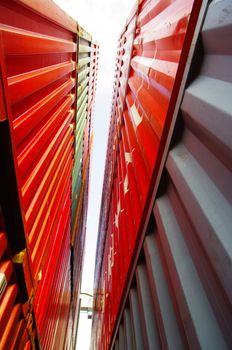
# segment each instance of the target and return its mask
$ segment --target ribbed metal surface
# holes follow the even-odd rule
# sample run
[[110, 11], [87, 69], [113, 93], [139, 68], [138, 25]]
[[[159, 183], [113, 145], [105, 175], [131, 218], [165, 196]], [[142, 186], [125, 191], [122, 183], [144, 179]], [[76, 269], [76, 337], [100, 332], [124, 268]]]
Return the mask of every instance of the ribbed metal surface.
[[[113, 330], [116, 325], [116, 321], [126, 282], [136, 249], [141, 237], [146, 213], [166, 141], [167, 134], [172, 118], [193, 33], [194, 26], [199, 11], [200, 3], [191, 0], [170, 2], [156, 1], [141, 1], [133, 10], [119, 39], [118, 52], [112, 110], [103, 190], [95, 273], [95, 280], [96, 298], [104, 292], [104, 316], [95, 315], [101, 324], [93, 322], [93, 336], [97, 333], [96, 338], [107, 338], [106, 343], [93, 345], [97, 348], [105, 349], [109, 347]], [[145, 346], [158, 343], [153, 331], [149, 330], [145, 339]], [[149, 324], [151, 316], [148, 308], [144, 313], [142, 324]], [[141, 291], [138, 302], [143, 303], [143, 298], [147, 298]], [[138, 278], [142, 277], [138, 271]]]
[[87, 211], [90, 163], [90, 159], [92, 136], [92, 123], [94, 104], [94, 99], [96, 86], [98, 59], [98, 44], [92, 40], [91, 35], [87, 33], [84, 29], [78, 26], [78, 51], [77, 78], [78, 82], [77, 95], [77, 110], [75, 128], [74, 164], [73, 168], [72, 185], [72, 235], [71, 242], [73, 254], [73, 274], [72, 278], [73, 292], [72, 298], [73, 302], [72, 306], [73, 318], [73, 345], [75, 349], [77, 336], [79, 305], [78, 301], [80, 290], [80, 285], [82, 270], [82, 264], [84, 251]]
[[[6, 92], [9, 97], [8, 107], [12, 141], [14, 152], [16, 169], [27, 242], [35, 281], [45, 261], [49, 248], [51, 240], [55, 239], [55, 233], [58, 228], [57, 216], [61, 215], [66, 189], [71, 175], [73, 134], [72, 127], [74, 111], [75, 63], [75, 57], [76, 45], [74, 41], [74, 34], [64, 30], [62, 34], [48, 22], [34, 29], [33, 15], [24, 24], [21, 17], [17, 19], [15, 6], [17, 5], [13, 3], [3, 8], [1, 21], [7, 23], [1, 25], [2, 40], [7, 82]], [[19, 9], [25, 18], [29, 15], [27, 9]], [[14, 11], [14, 17], [7, 16], [9, 11]], [[47, 30], [47, 36], [43, 32]], [[19, 25], [15, 26], [18, 20]]]
[[[117, 144], [118, 140], [116, 136], [120, 127], [121, 123], [124, 102], [126, 90], [126, 84], [130, 61], [132, 51], [135, 27], [136, 23], [137, 5], [136, 5], [131, 12], [130, 17], [118, 40], [118, 51], [115, 70], [115, 79], [113, 89], [113, 96], [111, 113], [112, 117], [110, 123], [108, 141], [105, 170], [103, 187], [102, 196], [101, 213], [105, 213], [101, 217], [99, 232], [105, 232], [107, 225], [107, 214], [109, 210], [111, 198], [111, 189], [113, 182], [114, 171], [116, 156]], [[104, 248], [104, 240], [105, 238], [103, 234], [98, 234], [98, 257], [102, 256]], [[96, 281], [99, 277], [101, 265], [101, 259], [96, 259], [95, 276]]]
[[43, 272], [44, 276], [40, 283], [36, 294], [35, 303], [35, 313], [37, 317], [37, 323], [40, 333], [40, 344], [42, 348], [53, 349], [59, 339], [58, 348], [63, 346], [65, 338], [65, 335], [71, 300], [70, 269], [70, 241], [71, 221], [70, 223], [71, 214], [66, 202], [71, 195], [70, 190], [67, 194], [67, 198], [65, 204], [66, 210], [64, 210], [59, 220], [60, 232], [57, 233], [56, 242], [52, 246], [50, 250], [49, 258], [44, 266]]
[[79, 26], [78, 29], [78, 52], [77, 75], [78, 84], [77, 89], [77, 110], [75, 128], [75, 137], [74, 162], [72, 182], [72, 222], [73, 230], [77, 231], [77, 223], [74, 222], [77, 221], [76, 217], [81, 214], [78, 214], [78, 203], [81, 199], [80, 196], [82, 181], [83, 160], [84, 146], [84, 135], [87, 123], [88, 100], [90, 73], [91, 49], [91, 42], [92, 38], [84, 29]]
[[130, 317], [131, 320], [132, 336], [133, 347], [137, 349], [144, 348], [144, 343], [142, 335], [142, 328], [140, 316], [138, 300], [138, 297], [136, 289], [132, 289], [130, 290], [129, 301], [129, 310], [128, 310]]
[[[230, 14], [231, 2], [224, 0], [212, 1], [209, 5], [201, 33], [203, 50], [200, 50], [200, 44], [196, 47], [200, 69], [197, 76], [194, 59], [190, 74], [192, 80], [184, 93], [181, 109], [173, 135], [175, 146], [170, 149], [161, 181], [159, 195], [156, 199], [148, 233], [145, 239], [136, 270], [136, 281], [132, 284], [125, 310], [133, 320], [134, 314], [131, 294], [137, 295], [137, 314], [142, 330], [142, 336], [145, 346], [134, 346], [135, 349], [147, 348], [154, 349], [153, 345], [147, 346], [149, 329], [157, 330], [159, 343], [156, 348], [182, 349], [230, 349], [232, 345], [231, 330], [232, 317], [231, 300], [231, 255], [232, 251], [231, 238], [231, 212], [232, 207], [231, 184], [232, 179], [231, 168], [231, 130], [232, 104], [231, 100], [232, 82], [230, 65], [232, 48], [229, 38], [232, 32], [232, 18]], [[120, 336], [120, 327], [126, 323], [122, 316], [115, 343], [114, 350]], [[148, 296], [145, 305], [141, 301], [141, 289]], [[144, 317], [145, 311], [152, 316], [147, 323]], [[133, 331], [133, 341], [135, 345], [137, 333]]]
[[[52, 348], [56, 338], [60, 339], [59, 347], [64, 341], [70, 305], [70, 250], [69, 246], [71, 230], [70, 222], [71, 194], [71, 173], [73, 162], [73, 133], [75, 90], [76, 53], [75, 34], [55, 27], [53, 23], [43, 20], [22, 7], [19, 10], [25, 22], [21, 18], [17, 17], [16, 4], [12, 3], [3, 8], [3, 15], [2, 22], [7, 23], [1, 25], [3, 52], [5, 63], [5, 71], [7, 82], [5, 93], [8, 97], [7, 104], [12, 144], [13, 148], [21, 208], [31, 269], [34, 281], [35, 294], [34, 309], [41, 348], [46, 349]], [[43, 23], [35, 28], [34, 19]], [[7, 16], [8, 11], [14, 11], [14, 17]]]
[[[87, 215], [89, 165], [92, 137], [91, 133], [98, 60], [98, 45], [88, 33], [51, 1], [35, 0], [31, 2], [27, 0], [8, 1], [2, 0], [0, 6], [0, 68], [1, 72], [0, 97], [0, 169], [0, 187], [1, 203], [7, 223], [8, 237], [12, 251], [22, 299], [24, 316], [27, 323], [27, 332], [32, 340], [35, 335], [31, 322], [35, 317], [39, 344], [35, 344], [42, 349], [52, 349], [75, 348], [77, 328], [80, 285], [85, 238], [85, 226]], [[0, 273], [0, 293], [4, 296], [6, 285], [5, 273]], [[32, 344], [24, 333], [22, 349], [30, 349]], [[1, 330], [9, 332], [9, 326], [5, 323]]]
[[92, 119], [96, 80], [98, 60], [98, 45], [92, 41], [92, 37], [79, 26], [79, 36], [78, 73], [77, 110], [75, 132], [75, 148], [73, 173], [72, 184], [73, 211], [72, 215], [73, 233], [75, 236], [78, 229], [77, 225], [81, 215], [81, 208], [80, 204], [83, 200], [86, 204], [86, 196], [88, 192], [88, 184], [89, 162], [91, 147], [92, 123]]
[[95, 95], [97, 84], [98, 69], [99, 53], [99, 45], [96, 41], [92, 39], [91, 44], [91, 52], [90, 73], [89, 83], [88, 102], [88, 109], [87, 124], [88, 122], [85, 132], [85, 139], [84, 146], [85, 144], [84, 153], [84, 160], [86, 159], [88, 155], [88, 151], [90, 150], [91, 146], [91, 139], [93, 131], [93, 118], [95, 102]]
[[[0, 206], [0, 347], [2, 350], [9, 349], [23, 349], [29, 338], [29, 328], [26, 330], [27, 325], [24, 319], [23, 308], [19, 295], [19, 287], [16, 280], [13, 263], [10, 255], [10, 251], [7, 240], [2, 213]], [[32, 338], [29, 342], [32, 348], [33, 339]]]

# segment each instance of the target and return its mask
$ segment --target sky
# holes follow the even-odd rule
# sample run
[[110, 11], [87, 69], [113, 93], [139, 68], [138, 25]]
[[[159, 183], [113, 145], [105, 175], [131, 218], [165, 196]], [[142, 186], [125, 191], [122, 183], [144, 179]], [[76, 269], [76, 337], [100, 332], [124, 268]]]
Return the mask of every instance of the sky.
[[[99, 213], [100, 209], [105, 162], [105, 158], [108, 134], [113, 88], [113, 82], [118, 38], [125, 24], [127, 18], [136, 0], [55, 0], [55, 2], [77, 21], [86, 30], [97, 40], [100, 46], [99, 67], [95, 102], [94, 123], [94, 136], [91, 160], [90, 189], [89, 194], [89, 201], [86, 236], [86, 245], [83, 274], [82, 283], [82, 292], [93, 294], [93, 285], [96, 243], [98, 230]], [[80, 324], [77, 348], [81, 350], [89, 349], [89, 342], [91, 321], [87, 320], [87, 315], [83, 314], [80, 318]]]

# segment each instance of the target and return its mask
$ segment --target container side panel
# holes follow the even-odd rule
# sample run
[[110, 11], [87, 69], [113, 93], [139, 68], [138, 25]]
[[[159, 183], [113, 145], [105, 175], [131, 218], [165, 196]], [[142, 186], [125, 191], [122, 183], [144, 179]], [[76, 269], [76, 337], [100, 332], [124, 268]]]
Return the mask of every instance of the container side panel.
[[[231, 33], [232, 23], [231, 15], [225, 16], [230, 7], [230, 1], [222, 0], [209, 2], [203, 21], [200, 26], [200, 32], [183, 93], [163, 170], [160, 178], [148, 224], [145, 229], [145, 236], [134, 264], [126, 296], [116, 300], [123, 305], [114, 333], [111, 337], [109, 348], [117, 349], [119, 345], [125, 346], [126, 335], [122, 342], [122, 328], [125, 329], [126, 313], [130, 320], [131, 338], [135, 349], [153, 349], [156, 343], [156, 348], [175, 349], [230, 349], [232, 345], [230, 326], [232, 320], [231, 297], [231, 212], [232, 204], [231, 183], [232, 179], [231, 168], [231, 86], [232, 82], [230, 66], [232, 50], [228, 37]], [[142, 105], [145, 91], [140, 99], [139, 94], [142, 89], [154, 89], [151, 96], [157, 96], [155, 90], [159, 90], [159, 101], [163, 109], [167, 107], [167, 92], [175, 82], [171, 76], [179, 59], [178, 46], [185, 39], [181, 35], [172, 42], [176, 50], [161, 50], [169, 40], [168, 36], [160, 36], [172, 29], [171, 20], [177, 20], [176, 14], [184, 10], [187, 2], [176, 13], [174, 1], [167, 9], [164, 2], [143, 1], [140, 6], [138, 21], [144, 28], [154, 28], [148, 32], [140, 31], [147, 54], [146, 59], [136, 56], [130, 61], [133, 68], [128, 82], [127, 103], [128, 114], [124, 140], [128, 139], [126, 147], [139, 138], [138, 129], [143, 121], [142, 114], [148, 106], [147, 102]], [[100, 340], [99, 335], [108, 329], [102, 310], [97, 310], [94, 322], [94, 327], [101, 325], [102, 330], [96, 332], [98, 337], [93, 337], [93, 348], [99, 348]], [[163, 29], [164, 20], [158, 27], [157, 18], [163, 18], [166, 9], [169, 14], [170, 27]], [[152, 34], [157, 35], [155, 55], [150, 51], [155, 49], [149, 45]], [[162, 65], [168, 56], [168, 76], [161, 78], [163, 71]], [[135, 88], [136, 80], [143, 79], [144, 74], [149, 79], [145, 85]], [[113, 195], [117, 211], [117, 186]], [[105, 279], [102, 273], [99, 285], [104, 286]], [[144, 165], [149, 175], [149, 161]], [[116, 171], [115, 177], [121, 179], [121, 174]], [[114, 258], [114, 270], [119, 263]], [[133, 165], [133, 157], [127, 156]], [[122, 230], [118, 232], [125, 238]], [[157, 16], [151, 19], [151, 13]], [[146, 152], [142, 147], [139, 152]], [[156, 74], [151, 73], [154, 67]], [[108, 246], [105, 242], [105, 252]], [[144, 164], [146, 159], [143, 154]]]

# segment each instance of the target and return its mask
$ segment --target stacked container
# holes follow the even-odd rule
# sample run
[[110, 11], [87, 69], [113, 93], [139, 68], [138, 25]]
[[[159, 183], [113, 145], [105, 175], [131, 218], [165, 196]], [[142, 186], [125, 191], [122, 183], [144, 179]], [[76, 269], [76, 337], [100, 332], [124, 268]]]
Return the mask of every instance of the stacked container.
[[35, 335], [36, 335], [32, 316], [28, 311], [28, 305], [23, 305], [19, 290], [20, 289], [16, 277], [15, 269], [17, 269], [18, 262], [16, 258], [12, 261], [11, 252], [8, 243], [1, 208], [0, 209], [0, 316], [0, 349], [31, 349], [35, 344]]
[[73, 298], [72, 309], [74, 319], [73, 328], [73, 332], [76, 340], [77, 334], [79, 308], [78, 299], [79, 301], [81, 274], [82, 272], [82, 264], [85, 241], [86, 225], [88, 201], [89, 175], [90, 167], [90, 158], [92, 139], [92, 120], [96, 82], [96, 78], [98, 62], [98, 44], [93, 41], [91, 35], [85, 31], [82, 27], [78, 26], [78, 51], [77, 80], [78, 84], [77, 89], [77, 111], [75, 129], [74, 163], [72, 181], [72, 235], [71, 240], [73, 261], [72, 264], [73, 273], [72, 271]]
[[[89, 140], [85, 141], [85, 133], [89, 135], [92, 115], [88, 102], [89, 77], [94, 71], [90, 65], [91, 44], [92, 40], [88, 34], [89, 57], [85, 69], [86, 75], [83, 82], [83, 71], [79, 71], [81, 51], [81, 37], [78, 24], [57, 7], [52, 1], [46, 2], [46, 8], [43, 2], [37, 1], [1, 1], [0, 8], [1, 24], [1, 93], [0, 97], [1, 115], [0, 127], [1, 137], [1, 202], [13, 261], [17, 264], [16, 269], [24, 310], [25, 319], [34, 320], [33, 327], [37, 329], [38, 345], [41, 349], [75, 348], [75, 336], [73, 328], [78, 312], [78, 291], [80, 287], [81, 267], [84, 245], [84, 230], [75, 227], [85, 227], [88, 186], [81, 189], [83, 182], [88, 183], [88, 172], [84, 173], [81, 160], [86, 149], [89, 157], [90, 149]], [[87, 91], [84, 117], [77, 97], [81, 96], [82, 88]], [[83, 245], [77, 249], [71, 249], [76, 242], [73, 238], [77, 230]], [[81, 210], [77, 211], [77, 203]], [[83, 35], [88, 35], [82, 30]]]
[[231, 303], [231, 187], [231, 137], [228, 132], [231, 128], [231, 78], [230, 69], [231, 47], [229, 38], [231, 34], [231, 18], [222, 16], [230, 7], [229, 1], [215, 1], [208, 6], [208, 1], [161, 1], [145, 0], [139, 2], [133, 10], [119, 39], [113, 100], [99, 228], [95, 275], [95, 310], [92, 335], [92, 349], [158, 349], [165, 348], [180, 349], [185, 348], [224, 349], [232, 347], [231, 333], [228, 326], [232, 323]]

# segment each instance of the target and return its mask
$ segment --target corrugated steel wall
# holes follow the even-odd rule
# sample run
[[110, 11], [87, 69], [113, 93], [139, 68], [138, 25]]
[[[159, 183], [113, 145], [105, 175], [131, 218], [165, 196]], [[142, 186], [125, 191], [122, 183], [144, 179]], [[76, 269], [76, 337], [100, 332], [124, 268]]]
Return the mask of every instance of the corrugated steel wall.
[[92, 37], [81, 28], [80, 27], [78, 32], [79, 36], [78, 70], [77, 104], [78, 112], [76, 116], [75, 143], [75, 162], [73, 172], [73, 183], [72, 187], [73, 205], [73, 226], [74, 224], [74, 217], [76, 217], [76, 213], [77, 209], [79, 196], [81, 191], [82, 178], [83, 162], [84, 144], [84, 140], [83, 135], [86, 127], [87, 121], [88, 98], [90, 66], [91, 43]]
[[0, 206], [0, 349], [21, 349], [30, 348], [34, 345], [35, 337], [35, 331], [33, 328], [32, 318], [25, 319], [24, 316], [27, 311], [24, 304], [23, 306], [19, 291], [19, 286], [17, 282], [15, 271], [16, 261], [12, 262], [11, 252], [8, 243], [2, 212]]
[[[71, 185], [71, 173], [73, 162], [73, 121], [75, 110], [75, 104], [76, 34], [57, 26], [22, 7], [18, 7], [14, 2], [3, 7], [3, 23], [1, 27], [4, 59], [6, 83], [4, 87], [7, 102], [10, 131], [17, 181], [27, 249], [32, 277], [34, 300], [33, 306], [41, 349], [48, 349], [53, 347], [57, 338], [56, 334], [65, 335], [70, 305], [71, 290], [70, 279], [70, 231]], [[41, 25], [35, 27], [37, 20]], [[17, 9], [22, 17], [17, 16]], [[65, 313], [59, 318], [61, 312]]]
[[[89, 166], [84, 165], [82, 160], [88, 165], [90, 154], [90, 135], [95, 78], [97, 62], [91, 66], [92, 56], [97, 54], [95, 49], [92, 55], [92, 38], [50, 0], [43, 7], [43, 2], [37, 0], [32, 3], [23, 1], [0, 1], [0, 33], [1, 93], [0, 97], [1, 115], [0, 125], [1, 171], [1, 200], [10, 246], [15, 261], [20, 265], [16, 270], [20, 285], [20, 290], [25, 308], [25, 318], [35, 319], [40, 349], [52, 349], [75, 348], [76, 322], [78, 315], [78, 302], [82, 265], [87, 207]], [[94, 80], [89, 88], [89, 79], [93, 74]], [[88, 90], [92, 96], [89, 104]]]
[[[105, 171], [102, 195], [101, 213], [105, 213], [101, 217], [99, 232], [104, 232], [107, 228], [107, 217], [111, 199], [111, 189], [113, 181], [115, 163], [116, 159], [116, 152], [117, 148], [115, 143], [117, 142], [117, 121], [120, 125], [121, 120], [126, 89], [126, 79], [122, 73], [122, 68], [128, 76], [128, 73], [134, 36], [136, 21], [137, 7], [136, 5], [133, 9], [126, 25], [120, 36], [118, 43], [118, 53], [115, 70], [115, 78], [113, 90], [113, 94], [112, 109], [111, 113], [112, 117], [110, 121], [106, 160]], [[99, 234], [98, 237], [98, 255], [99, 257], [103, 255], [104, 245], [104, 236]], [[99, 276], [101, 265], [101, 259], [96, 259], [95, 275], [96, 285]]]
[[[146, 235], [127, 288], [126, 296], [122, 302], [123, 307], [114, 337], [110, 340], [112, 349], [214, 349], [230, 349], [232, 345], [231, 330], [232, 317], [231, 302], [231, 250], [231, 215], [232, 211], [231, 180], [231, 113], [232, 109], [231, 94], [231, 56], [232, 50], [230, 37], [232, 33], [231, 2], [226, 0], [212, 1], [209, 5], [200, 35], [196, 46], [181, 103], [174, 129], [168, 154], [159, 184], [155, 202], [146, 230]], [[106, 303], [108, 297], [104, 295]], [[201, 27], [197, 25], [196, 31]]]
[[156, 179], [175, 105], [184, 69], [200, 6], [200, 1], [177, 1], [169, 2], [148, 0], [140, 2], [133, 10], [119, 39], [119, 44], [111, 121], [103, 191], [95, 274], [95, 296], [97, 308], [101, 305], [100, 312], [94, 317], [93, 330], [95, 347], [104, 349], [109, 347], [127, 280], [137, 246], [140, 240], [149, 203], [151, 199], [152, 187]]
[[72, 237], [71, 241], [73, 254], [73, 282], [73, 308], [74, 320], [73, 324], [74, 346], [75, 347], [77, 336], [79, 305], [78, 301], [80, 292], [80, 286], [82, 270], [82, 264], [85, 240], [88, 200], [89, 177], [90, 165], [90, 158], [92, 139], [92, 121], [96, 82], [97, 77], [98, 55], [98, 45], [84, 29], [78, 26], [78, 35], [79, 39], [78, 50], [78, 62], [77, 66], [78, 70], [77, 77], [78, 81], [77, 96], [77, 109], [75, 133], [75, 146], [74, 163], [72, 183]]

